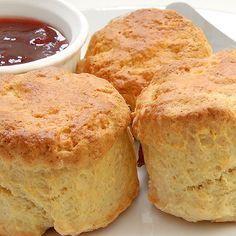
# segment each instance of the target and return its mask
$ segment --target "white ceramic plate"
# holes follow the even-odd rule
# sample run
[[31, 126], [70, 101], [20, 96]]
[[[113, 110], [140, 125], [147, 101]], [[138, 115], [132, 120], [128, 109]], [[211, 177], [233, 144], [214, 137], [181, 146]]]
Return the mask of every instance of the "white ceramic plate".
[[[139, 196], [134, 202], [130, 208], [123, 213], [111, 224], [107, 228], [94, 231], [83, 235], [90, 236], [169, 236], [227, 236], [236, 236], [236, 223], [212, 223], [208, 222], [194, 223], [190, 223], [170, 215], [164, 213], [153, 207], [147, 200], [147, 175], [144, 167], [138, 169], [141, 188]], [[197, 11], [210, 22], [227, 35], [236, 40], [236, 30], [233, 23], [236, 23], [236, 15], [221, 12], [202, 10]], [[131, 11], [135, 9], [106, 9], [90, 10], [84, 11], [89, 23], [90, 35], [97, 30], [101, 28], [113, 18]], [[45, 236], [59, 236], [52, 229], [45, 234]], [[83, 49], [83, 53], [86, 51], [87, 43]]]

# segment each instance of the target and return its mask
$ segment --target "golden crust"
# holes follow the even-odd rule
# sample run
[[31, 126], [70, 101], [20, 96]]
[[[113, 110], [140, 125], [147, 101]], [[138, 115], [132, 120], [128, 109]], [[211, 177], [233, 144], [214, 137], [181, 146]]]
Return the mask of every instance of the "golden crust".
[[139, 95], [143, 88], [147, 86], [153, 77], [154, 73], [163, 65], [167, 64], [175, 60], [181, 60], [184, 58], [202, 58], [211, 55], [211, 49], [202, 31], [191, 23], [190, 21], [179, 15], [175, 11], [154, 9], [143, 9], [133, 12], [126, 16], [117, 18], [112, 21], [105, 27], [94, 34], [90, 42], [85, 59], [78, 64], [78, 72], [88, 72], [94, 74], [111, 82], [115, 87], [123, 96], [128, 104], [134, 109], [137, 95]]
[[10, 234], [6, 231], [5, 233], [5, 229], [4, 226], [0, 226], [0, 232], [4, 232], [2, 233], [0, 233], [0, 236], [16, 236], [14, 235], [21, 236], [40, 236], [37, 234], [33, 234], [30, 232], [16, 232], [18, 231], [13, 232]]
[[167, 120], [172, 121], [177, 119], [185, 121], [194, 120], [199, 120], [208, 115], [215, 117], [218, 119], [228, 119], [233, 118], [236, 111], [236, 98], [235, 94], [236, 88], [236, 50], [230, 50], [224, 51], [205, 59], [187, 59], [181, 62], [176, 62], [162, 68], [157, 74], [148, 87], [144, 89], [138, 99], [134, 119], [133, 128], [139, 138], [143, 137], [143, 133], [145, 130], [145, 124], [149, 125], [151, 123], [146, 123], [147, 121], [162, 120]]
[[130, 121], [130, 117], [129, 110], [123, 99], [115, 89], [107, 81], [88, 74], [82, 74], [78, 75], [63, 71], [57, 68], [48, 68], [17, 75], [1, 75], [0, 80], [0, 151], [1, 157], [9, 159], [20, 158], [28, 162], [34, 162], [58, 165], [62, 166], [65, 164], [75, 163], [79, 161], [86, 160], [95, 159], [101, 156], [112, 146], [115, 140], [126, 128]]
[[137, 137], [142, 144], [146, 166], [150, 178], [149, 189], [149, 199], [158, 209], [193, 222], [204, 220], [208, 220], [220, 222], [227, 221], [236, 221], [235, 183], [236, 171], [236, 152], [235, 148], [236, 136], [236, 49], [218, 53], [206, 59], [192, 59], [174, 63], [161, 69], [156, 77], [138, 98], [136, 110], [134, 116], [133, 128]]

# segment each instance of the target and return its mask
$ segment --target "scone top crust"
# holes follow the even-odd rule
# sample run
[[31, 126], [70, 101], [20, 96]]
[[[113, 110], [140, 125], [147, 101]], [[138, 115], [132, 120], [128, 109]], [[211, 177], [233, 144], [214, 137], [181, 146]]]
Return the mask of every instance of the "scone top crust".
[[[181, 62], [177, 62], [162, 68], [147, 88], [143, 90], [137, 101], [137, 105], [134, 118], [133, 127], [137, 137], [141, 140], [147, 142], [151, 141], [146, 132], [149, 126], [160, 126], [163, 121], [172, 123], [178, 120], [184, 122], [190, 122], [199, 121], [207, 117], [211, 117], [216, 120], [236, 120], [236, 49], [233, 50], [223, 51], [212, 56], [206, 59], [188, 59]], [[203, 123], [208, 124], [207, 121]]]
[[91, 73], [108, 80], [113, 84], [124, 97], [129, 104], [134, 107], [136, 98], [140, 93], [144, 87], [148, 85], [154, 74], [161, 66], [169, 63], [175, 60], [180, 60], [184, 58], [202, 58], [210, 55], [211, 49], [202, 31], [191, 23], [190, 21], [179, 15], [175, 11], [154, 9], [142, 9], [131, 13], [125, 16], [117, 18], [112, 21], [105, 27], [94, 34], [92, 38], [84, 60], [78, 66], [78, 71]]
[[106, 81], [89, 74], [75, 74], [63, 71], [57, 68], [49, 68], [18, 75], [0, 75], [0, 157], [10, 159], [22, 159], [29, 163], [51, 164], [59, 167], [65, 164], [73, 164], [84, 160], [89, 161], [100, 157], [112, 146], [115, 140], [128, 125], [130, 121], [129, 109], [124, 100], [114, 88]]

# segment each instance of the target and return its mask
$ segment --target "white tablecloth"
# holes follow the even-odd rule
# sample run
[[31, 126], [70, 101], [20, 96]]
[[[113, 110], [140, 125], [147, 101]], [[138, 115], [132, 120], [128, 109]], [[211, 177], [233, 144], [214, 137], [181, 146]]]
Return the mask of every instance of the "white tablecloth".
[[153, 6], [164, 6], [170, 3], [175, 2], [184, 2], [188, 3], [194, 7], [197, 8], [207, 9], [212, 10], [218, 10], [227, 12], [236, 13], [236, 0], [67, 0], [67, 1], [72, 3], [81, 9], [102, 8], [124, 7], [129, 7], [136, 6], [140, 7]]

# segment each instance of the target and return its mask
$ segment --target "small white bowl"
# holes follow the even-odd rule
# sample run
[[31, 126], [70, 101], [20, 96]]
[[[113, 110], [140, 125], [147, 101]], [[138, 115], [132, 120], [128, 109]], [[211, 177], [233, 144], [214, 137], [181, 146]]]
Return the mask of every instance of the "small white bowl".
[[13, 74], [21, 73], [32, 70], [49, 66], [55, 66], [64, 68], [70, 71], [74, 72], [77, 64], [80, 59], [80, 52], [83, 45], [87, 37], [88, 31], [88, 24], [86, 19], [82, 13], [77, 9], [65, 1], [61, 0], [46, 0], [48, 1], [40, 0], [0, 0], [0, 17], [20, 17], [37, 19], [47, 23], [53, 26], [63, 33], [69, 41], [69, 46], [62, 51], [54, 55], [41, 59], [24, 64], [4, 66], [0, 66], [0, 73], [15, 73]]

